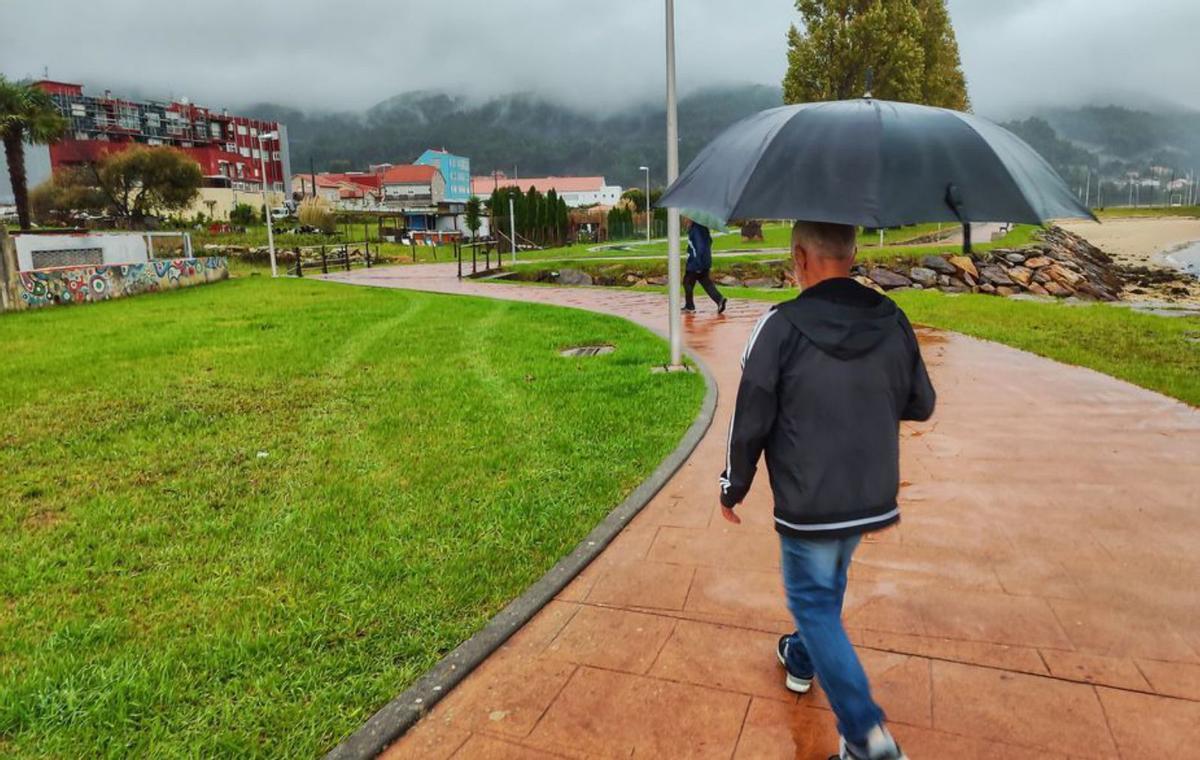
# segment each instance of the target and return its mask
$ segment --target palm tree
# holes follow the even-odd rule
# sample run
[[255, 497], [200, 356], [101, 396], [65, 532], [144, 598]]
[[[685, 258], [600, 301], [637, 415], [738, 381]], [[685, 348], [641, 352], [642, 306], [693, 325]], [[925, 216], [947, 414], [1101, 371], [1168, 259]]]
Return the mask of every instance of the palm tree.
[[10, 82], [0, 74], [0, 139], [3, 143], [10, 181], [17, 209], [20, 228], [27, 231], [30, 227], [30, 215], [24, 155], [24, 143], [47, 144], [54, 142], [66, 131], [67, 121], [58, 111], [48, 93], [27, 82]]

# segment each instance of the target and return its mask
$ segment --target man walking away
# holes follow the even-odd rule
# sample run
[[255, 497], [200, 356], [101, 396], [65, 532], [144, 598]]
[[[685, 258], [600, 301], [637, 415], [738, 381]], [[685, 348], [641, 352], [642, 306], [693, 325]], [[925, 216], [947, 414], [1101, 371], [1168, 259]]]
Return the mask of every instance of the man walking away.
[[688, 220], [688, 251], [684, 281], [685, 295], [685, 304], [682, 311], [695, 313], [694, 288], [698, 281], [710, 297], [717, 305], [717, 314], [723, 313], [728, 301], [719, 291], [711, 279], [710, 272], [712, 265], [712, 240], [710, 231], [707, 227], [692, 220]]
[[733, 508], [746, 497], [763, 451], [774, 498], [774, 518], [781, 545], [784, 587], [797, 630], [780, 638], [776, 654], [786, 670], [786, 688], [804, 694], [818, 677], [837, 718], [841, 742], [839, 757], [848, 760], [898, 760], [905, 757], [884, 726], [884, 713], [872, 699], [868, 679], [840, 621], [849, 565], [862, 535], [898, 522], [899, 421], [929, 419], [936, 399], [912, 328], [902, 310], [889, 299], [849, 278], [855, 254], [856, 229], [851, 226], [797, 221], [792, 234], [792, 255], [801, 295], [770, 310], [756, 325], [742, 358], [743, 372], [731, 426], [720, 499], [725, 520], [741, 523]]

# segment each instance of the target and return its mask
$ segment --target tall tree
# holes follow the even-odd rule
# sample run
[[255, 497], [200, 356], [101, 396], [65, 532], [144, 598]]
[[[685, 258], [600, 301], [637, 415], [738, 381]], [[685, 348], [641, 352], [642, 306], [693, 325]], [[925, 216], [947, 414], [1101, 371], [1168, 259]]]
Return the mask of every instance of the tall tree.
[[921, 102], [957, 110], [969, 110], [970, 104], [955, 35], [944, 0], [913, 0], [922, 21], [921, 43], [924, 54], [924, 71]]
[[147, 147], [135, 146], [119, 152], [106, 154], [100, 161], [90, 166], [91, 180], [104, 196], [113, 213], [129, 224], [139, 224], [152, 213], [180, 211], [188, 207], [198, 195], [202, 177], [199, 165], [182, 151], [168, 147]]
[[794, 25], [788, 29], [788, 68], [783, 83], [785, 102], [791, 103], [854, 98], [862, 96], [867, 87], [867, 71], [873, 72], [872, 94], [879, 98], [963, 109], [969, 105], [955, 38], [943, 0], [797, 0], [796, 6], [803, 20], [803, 32]]
[[24, 143], [49, 144], [58, 139], [67, 129], [67, 121], [61, 116], [47, 93], [27, 82], [10, 82], [0, 74], [0, 139], [3, 143], [11, 184], [21, 229], [26, 230], [31, 227], [29, 200], [24, 155]]
[[465, 206], [465, 220], [467, 228], [471, 231], [472, 239], [476, 237], [481, 226], [481, 199], [477, 196], [471, 195]]

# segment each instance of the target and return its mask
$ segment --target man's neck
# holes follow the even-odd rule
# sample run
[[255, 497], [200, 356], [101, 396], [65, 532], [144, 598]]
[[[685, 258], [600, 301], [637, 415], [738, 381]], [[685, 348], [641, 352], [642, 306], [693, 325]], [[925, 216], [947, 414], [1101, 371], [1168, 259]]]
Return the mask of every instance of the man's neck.
[[820, 271], [808, 271], [802, 280], [798, 272], [796, 275], [796, 281], [801, 284], [801, 290], [814, 287], [824, 281], [841, 278], [850, 278], [850, 270], [841, 268], [835, 269], [831, 268], [827, 268]]

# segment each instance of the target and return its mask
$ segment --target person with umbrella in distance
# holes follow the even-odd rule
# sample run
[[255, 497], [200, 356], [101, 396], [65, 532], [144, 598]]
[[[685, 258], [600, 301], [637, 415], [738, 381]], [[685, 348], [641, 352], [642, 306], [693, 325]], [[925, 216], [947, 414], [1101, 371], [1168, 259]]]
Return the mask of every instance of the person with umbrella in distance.
[[898, 760], [904, 756], [890, 733], [841, 620], [849, 566], [862, 535], [898, 522], [899, 422], [930, 418], [936, 399], [911, 325], [892, 300], [850, 278], [858, 226], [891, 227], [919, 222], [956, 221], [964, 226], [964, 251], [970, 250], [970, 222], [1040, 222], [1057, 217], [1093, 217], [1038, 154], [1009, 131], [969, 113], [868, 98], [800, 104], [762, 111], [732, 126], [706, 147], [660, 198], [660, 206], [699, 210], [718, 218], [806, 219], [793, 225], [790, 251], [801, 295], [768, 311], [753, 329], [741, 359], [743, 372], [732, 416], [719, 498], [722, 518], [739, 525], [738, 506], [749, 492], [760, 456], [766, 454], [785, 591], [797, 630], [778, 639], [775, 655], [785, 668], [785, 687], [804, 694], [819, 679], [837, 718], [842, 760]]
[[685, 276], [683, 282], [684, 287], [685, 303], [682, 309], [685, 313], [694, 313], [696, 309], [694, 299], [694, 288], [698, 282], [717, 306], [717, 314], [724, 313], [728, 301], [719, 291], [711, 279], [712, 257], [712, 238], [710, 228], [696, 219], [686, 216], [688, 244]]

